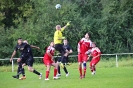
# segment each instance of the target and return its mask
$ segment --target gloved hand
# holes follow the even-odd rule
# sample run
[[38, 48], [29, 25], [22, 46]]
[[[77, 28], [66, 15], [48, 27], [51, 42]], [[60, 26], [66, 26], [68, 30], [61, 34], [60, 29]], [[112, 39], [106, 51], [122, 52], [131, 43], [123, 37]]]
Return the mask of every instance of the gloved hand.
[[71, 21], [70, 21], [65, 25], [68, 26], [69, 26]]

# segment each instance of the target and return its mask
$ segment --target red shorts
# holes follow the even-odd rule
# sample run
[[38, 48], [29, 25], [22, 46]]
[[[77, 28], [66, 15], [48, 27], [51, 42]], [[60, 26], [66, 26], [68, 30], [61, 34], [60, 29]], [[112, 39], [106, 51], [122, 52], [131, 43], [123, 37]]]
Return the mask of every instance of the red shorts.
[[52, 65], [50, 64], [54, 63], [52, 59], [50, 58], [45, 58], [44, 56], [43, 61], [46, 66], [48, 65]]
[[87, 62], [88, 55], [86, 54], [80, 54], [82, 53], [78, 54], [78, 62], [85, 62], [83, 61]]
[[100, 58], [95, 58], [97, 59], [92, 59], [90, 63], [90, 68], [92, 65], [96, 65], [100, 60]]

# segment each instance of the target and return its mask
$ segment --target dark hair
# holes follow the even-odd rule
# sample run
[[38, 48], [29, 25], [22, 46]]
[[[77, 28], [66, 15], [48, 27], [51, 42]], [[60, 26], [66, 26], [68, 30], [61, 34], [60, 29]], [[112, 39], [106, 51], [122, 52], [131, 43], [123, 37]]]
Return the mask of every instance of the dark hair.
[[18, 38], [18, 40], [22, 39], [23, 38]]
[[89, 35], [90, 38], [90, 33], [88, 32], [84, 33]]

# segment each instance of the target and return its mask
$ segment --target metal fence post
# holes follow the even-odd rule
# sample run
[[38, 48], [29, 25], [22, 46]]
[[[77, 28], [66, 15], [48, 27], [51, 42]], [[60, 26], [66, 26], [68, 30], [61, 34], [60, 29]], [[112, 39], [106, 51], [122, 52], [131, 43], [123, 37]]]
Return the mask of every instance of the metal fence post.
[[12, 72], [14, 72], [14, 61], [12, 59]]
[[118, 55], [116, 53], [116, 67], [118, 67]]

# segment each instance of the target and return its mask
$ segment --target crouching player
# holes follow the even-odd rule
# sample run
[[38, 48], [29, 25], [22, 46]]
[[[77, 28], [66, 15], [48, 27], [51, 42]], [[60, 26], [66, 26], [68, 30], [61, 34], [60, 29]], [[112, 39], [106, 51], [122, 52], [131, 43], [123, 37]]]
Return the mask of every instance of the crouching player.
[[57, 71], [58, 65], [54, 62], [53, 57], [55, 49], [54, 48], [54, 42], [52, 42], [51, 41], [50, 46], [47, 47], [46, 52], [44, 55], [43, 61], [46, 66], [47, 67], [46, 72], [45, 80], [49, 80], [48, 76], [49, 78], [49, 75], [51, 66], [52, 66], [56, 67], [54, 69], [54, 75], [53, 79], [57, 79], [60, 77], [56, 77], [57, 73]]
[[97, 46], [96, 48], [96, 43], [93, 42], [92, 45], [93, 48], [92, 48], [90, 56], [87, 58], [89, 59], [91, 55], [92, 57], [92, 59], [90, 63], [90, 69], [92, 73], [93, 76], [96, 72], [96, 66], [95, 68], [96, 64], [100, 61], [101, 52], [99, 48]]

